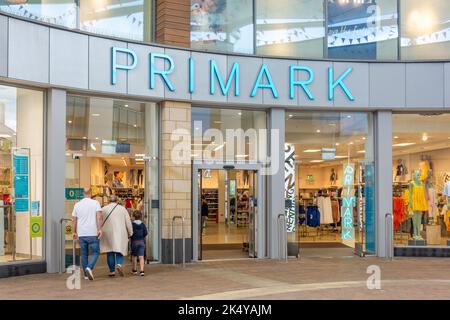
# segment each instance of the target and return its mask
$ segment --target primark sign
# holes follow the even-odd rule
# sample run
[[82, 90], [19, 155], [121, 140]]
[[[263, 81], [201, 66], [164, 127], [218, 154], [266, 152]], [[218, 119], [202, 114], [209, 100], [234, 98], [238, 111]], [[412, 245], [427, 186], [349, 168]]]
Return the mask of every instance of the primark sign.
[[[309, 101], [314, 101], [318, 95], [327, 95], [328, 101], [333, 101], [337, 90], [341, 90], [348, 101], [356, 100], [350, 89], [346, 84], [345, 80], [353, 70], [351, 66], [338, 74], [331, 65], [327, 69], [327, 81], [326, 92], [314, 92], [311, 86], [317, 76], [311, 67], [299, 65], [290, 65], [287, 71], [288, 87], [282, 86], [274, 81], [269, 66], [263, 63], [254, 70], [254, 78], [248, 91], [242, 93], [241, 86], [241, 65], [238, 61], [231, 65], [229, 74], [221, 74], [217, 61], [209, 58], [209, 74], [205, 75], [209, 78], [209, 92], [210, 96], [219, 95], [226, 96], [230, 93], [236, 97], [246, 97], [254, 98], [260, 90], [268, 90], [275, 100], [283, 95], [289, 99], [294, 100], [299, 89]], [[132, 72], [140, 63], [146, 63], [148, 71], [148, 86], [150, 90], [154, 90], [158, 81], [162, 82], [166, 89], [172, 92], [179, 90], [187, 90], [191, 95], [196, 92], [197, 85], [195, 79], [197, 70], [195, 58], [190, 57], [185, 61], [180, 61], [167, 54], [161, 53], [149, 53], [147, 61], [140, 61], [136, 52], [129, 48], [111, 47], [111, 84], [115, 86], [118, 82], [118, 72]], [[172, 77], [176, 68], [188, 68], [188, 76], [185, 83], [185, 88], [175, 87]], [[120, 57], [122, 61], [128, 61], [128, 64], [118, 63]]]

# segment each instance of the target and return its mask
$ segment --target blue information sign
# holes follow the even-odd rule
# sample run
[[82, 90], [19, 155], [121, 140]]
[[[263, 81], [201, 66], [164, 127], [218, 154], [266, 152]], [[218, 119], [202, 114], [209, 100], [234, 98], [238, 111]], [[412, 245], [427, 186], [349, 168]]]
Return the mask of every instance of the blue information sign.
[[28, 154], [23, 154], [29, 150], [24, 150], [16, 149], [13, 154], [14, 184], [14, 203], [16, 212], [30, 212], [29, 197], [29, 158]]

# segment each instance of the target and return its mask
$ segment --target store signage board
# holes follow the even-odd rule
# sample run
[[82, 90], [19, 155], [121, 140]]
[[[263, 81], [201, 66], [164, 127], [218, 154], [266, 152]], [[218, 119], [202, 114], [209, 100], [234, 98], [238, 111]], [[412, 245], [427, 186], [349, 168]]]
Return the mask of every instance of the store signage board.
[[42, 217], [38, 216], [40, 217], [30, 217], [30, 234], [31, 238], [41, 238], [42, 236]]
[[[334, 101], [336, 90], [341, 90], [348, 101], [355, 101], [355, 98], [346, 84], [345, 79], [353, 72], [353, 67], [349, 67], [341, 73], [337, 74], [332, 63], [328, 68], [327, 75], [327, 92], [313, 92], [310, 85], [315, 81], [316, 74], [314, 70], [308, 66], [303, 66], [295, 64], [289, 66], [286, 72], [286, 77], [290, 80], [286, 90], [281, 91], [278, 83], [274, 82], [272, 77], [270, 68], [264, 63], [257, 67], [252, 72], [255, 79], [251, 85], [252, 90], [248, 92], [241, 92], [240, 78], [241, 70], [240, 62], [234, 62], [228, 75], [221, 73], [216, 60], [212, 58], [209, 61], [209, 74], [205, 75], [209, 77], [209, 94], [227, 96], [232, 89], [234, 97], [245, 96], [252, 98], [256, 97], [259, 90], [269, 89], [274, 99], [278, 99], [281, 93], [291, 100], [296, 99], [297, 89], [301, 90], [310, 101], [315, 100], [317, 94], [326, 94], [329, 101]], [[190, 94], [194, 94], [196, 86], [195, 80], [196, 62], [194, 58], [190, 57], [185, 61], [178, 60], [170, 55], [166, 54], [150, 52], [147, 60], [149, 64], [147, 69], [149, 70], [148, 79], [150, 90], [154, 90], [156, 86], [156, 81], [161, 81], [169, 92], [175, 92], [176, 90], [187, 89]], [[117, 85], [119, 71], [126, 72], [132, 72], [139, 64], [137, 53], [130, 48], [111, 47], [111, 85]], [[171, 75], [177, 68], [188, 68], [188, 77], [185, 88], [176, 88], [171, 81]], [[123, 57], [127, 58], [128, 64], [118, 64], [118, 57]], [[160, 69], [156, 67], [157, 62], [163, 62], [165, 67]], [[220, 91], [216, 91], [216, 83], [219, 85]]]
[[16, 213], [25, 212], [30, 212], [29, 186], [30, 188], [29, 177], [29, 160], [30, 158], [29, 153], [30, 153], [29, 149], [25, 149], [15, 148], [12, 153], [13, 161], [13, 169], [14, 191], [14, 201], [15, 209]]
[[65, 196], [66, 200], [80, 200], [84, 198], [83, 193], [83, 189], [81, 188], [66, 188], [65, 191]]
[[343, 196], [342, 201], [341, 224], [342, 228], [341, 235], [343, 242], [352, 246], [354, 245], [355, 234], [354, 225], [353, 209], [356, 204], [356, 199], [354, 193], [354, 182], [355, 168], [354, 164], [347, 163], [343, 167], [343, 190], [345, 193]]
[[322, 148], [322, 159], [325, 160], [334, 160], [335, 158], [335, 154], [336, 150], [333, 148]]
[[295, 189], [295, 147], [286, 143], [285, 148], [285, 204], [285, 208], [286, 226], [287, 232], [291, 233], [296, 231], [296, 212]]

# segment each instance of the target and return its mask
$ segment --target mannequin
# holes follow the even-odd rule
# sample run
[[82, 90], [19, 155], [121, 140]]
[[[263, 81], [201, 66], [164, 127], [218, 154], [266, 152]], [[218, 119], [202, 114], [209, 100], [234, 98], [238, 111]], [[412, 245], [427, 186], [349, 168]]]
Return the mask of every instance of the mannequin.
[[427, 200], [425, 194], [425, 190], [423, 182], [420, 179], [423, 173], [419, 170], [415, 170], [413, 173], [413, 181], [410, 182], [409, 191], [410, 203], [410, 207], [414, 214], [413, 219], [413, 240], [423, 240], [420, 234], [420, 230], [422, 221], [422, 211], [428, 211], [428, 205]]
[[335, 185], [338, 178], [337, 174], [334, 168], [331, 169], [330, 181], [331, 185]]
[[428, 217], [429, 223], [434, 224], [436, 223], [436, 218], [438, 214], [437, 199], [437, 197], [434, 185], [432, 171], [430, 168], [429, 173], [429, 179], [426, 180], [426, 187], [428, 198]]
[[395, 177], [395, 181], [399, 182], [405, 180], [405, 176], [407, 175], [408, 171], [406, 167], [403, 163], [402, 159], [398, 159], [397, 162], [396, 173]]

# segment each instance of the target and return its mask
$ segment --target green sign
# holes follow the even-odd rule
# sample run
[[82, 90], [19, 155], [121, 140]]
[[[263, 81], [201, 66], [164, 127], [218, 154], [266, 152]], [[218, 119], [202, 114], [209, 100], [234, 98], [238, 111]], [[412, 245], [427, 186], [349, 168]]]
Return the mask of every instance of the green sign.
[[42, 237], [42, 217], [30, 217], [30, 232], [31, 238], [38, 238]]
[[83, 188], [66, 188], [65, 191], [65, 196], [66, 200], [79, 200], [83, 199]]

